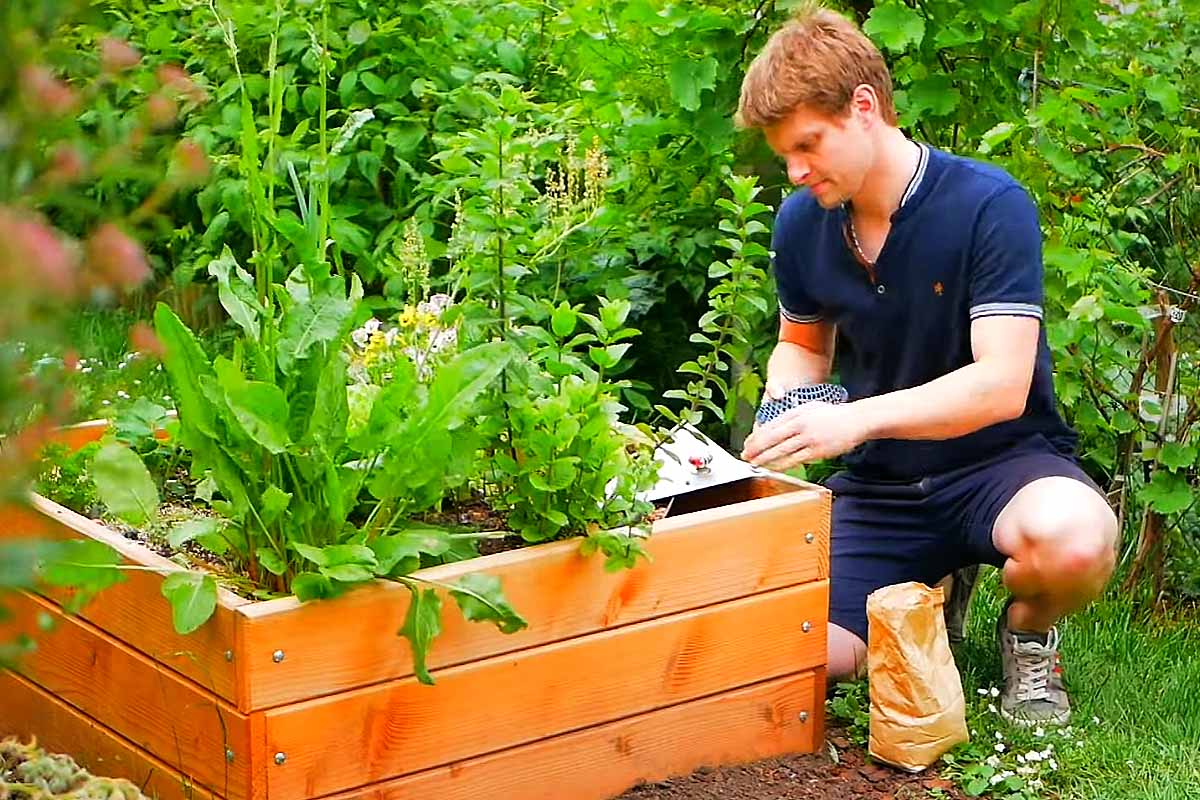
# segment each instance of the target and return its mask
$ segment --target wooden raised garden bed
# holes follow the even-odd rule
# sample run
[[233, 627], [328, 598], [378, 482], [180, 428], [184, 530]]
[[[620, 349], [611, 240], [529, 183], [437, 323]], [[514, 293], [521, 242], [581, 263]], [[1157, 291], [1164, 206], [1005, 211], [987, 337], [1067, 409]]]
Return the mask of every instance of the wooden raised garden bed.
[[[773, 476], [752, 478], [680, 497], [646, 544], [654, 562], [611, 574], [603, 569], [603, 557], [582, 557], [577, 541], [554, 542], [426, 570], [447, 583], [472, 570], [495, 574], [530, 627], [511, 636], [446, 612], [429, 660], [437, 685], [424, 687], [415, 680], [407, 641], [398, 635], [411, 595], [397, 583], [377, 582], [338, 599], [302, 604], [292, 598], [253, 603], [222, 590], [214, 618], [188, 637], [175, 634], [158, 573], [137, 570], [72, 617], [53, 598], [19, 593], [4, 598], [15, 617], [0, 626], [0, 641], [55, 621], [17, 673], [0, 672], [0, 735], [34, 736], [50, 750], [67, 752], [95, 773], [129, 778], [160, 799], [217, 798], [228, 800], [440, 800], [444, 798], [504, 800], [602, 800], [642, 781], [653, 781], [699, 768], [813, 750], [823, 743], [830, 495], [819, 487]], [[39, 496], [30, 509], [0, 510], [0, 537], [90, 537], [111, 544], [131, 563], [174, 569], [174, 564], [118, 534]]]

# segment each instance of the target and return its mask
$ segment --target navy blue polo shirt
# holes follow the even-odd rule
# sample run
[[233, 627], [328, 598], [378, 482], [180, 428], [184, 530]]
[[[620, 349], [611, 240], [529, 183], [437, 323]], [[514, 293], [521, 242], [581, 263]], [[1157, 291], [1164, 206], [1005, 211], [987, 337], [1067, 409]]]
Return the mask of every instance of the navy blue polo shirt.
[[[836, 370], [852, 401], [924, 384], [973, 362], [969, 328], [975, 318], [998, 315], [1042, 318], [1043, 278], [1040, 229], [1035, 205], [1023, 187], [999, 168], [922, 145], [922, 158], [895, 214], [884, 247], [871, 271], [854, 254], [849, 234], [849, 208], [823, 209], [806, 189], [793, 193], [781, 204], [773, 234], [774, 267], [782, 316], [796, 323], [827, 321], [837, 326]], [[1072, 456], [1077, 438], [1058, 413], [1053, 387], [1051, 358], [1042, 326], [1029, 398], [1022, 416], [957, 438], [939, 441], [879, 439], [865, 443], [843, 458], [853, 473], [872, 479], [907, 480], [952, 470], [992, 457], [1007, 448], [1032, 444]]]

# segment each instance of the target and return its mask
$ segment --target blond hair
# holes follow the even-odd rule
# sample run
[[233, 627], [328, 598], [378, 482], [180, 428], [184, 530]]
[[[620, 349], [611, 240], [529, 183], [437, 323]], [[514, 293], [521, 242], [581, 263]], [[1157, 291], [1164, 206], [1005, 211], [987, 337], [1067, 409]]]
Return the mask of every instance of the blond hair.
[[880, 52], [855, 24], [839, 14], [813, 2], [805, 5], [780, 29], [773, 34], [748, 69], [743, 81], [735, 122], [741, 128], [761, 128], [780, 122], [800, 106], [840, 117], [847, 113], [854, 90], [863, 83], [873, 88], [878, 99], [881, 116], [887, 124], [897, 125], [890, 74]]

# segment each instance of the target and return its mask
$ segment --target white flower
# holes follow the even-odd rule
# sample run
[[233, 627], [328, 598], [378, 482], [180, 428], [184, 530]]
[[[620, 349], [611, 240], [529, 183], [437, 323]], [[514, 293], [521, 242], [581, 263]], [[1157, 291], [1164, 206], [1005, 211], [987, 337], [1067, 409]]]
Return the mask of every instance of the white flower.
[[997, 687], [993, 686], [989, 690], [991, 697], [995, 698], [1000, 695], [1000, 691]]
[[1039, 789], [1043, 786], [1041, 779], [1032, 779], [1028, 784], [1028, 788], [1035, 790]]
[[457, 343], [457, 329], [453, 328], [439, 330], [430, 340], [430, 348], [432, 352], [440, 352], [448, 348], [454, 347]]
[[128, 362], [124, 361], [119, 362], [117, 366], [118, 370], [122, 370], [126, 367]]
[[1015, 771], [1021, 775], [1031, 775], [1036, 771], [1034, 767], [1030, 766], [1017, 767], [1019, 768]]
[[133, 385], [138, 386], [140, 386], [142, 382], [140, 379], [136, 379], [133, 381]]
[[164, 402], [172, 402], [172, 399], [170, 395], [163, 394], [163, 398]]
[[1016, 758], [1016, 759], [1019, 764], [1024, 764], [1026, 763], [1026, 759], [1024, 755], [1022, 754], [1018, 754]]
[[1030, 762], [1038, 762], [1044, 759], [1043, 755], [1037, 751], [1030, 751], [1024, 755], [1024, 759]]
[[117, 397], [120, 399], [129, 399], [130, 395], [122, 389], [117, 392]]
[[989, 712], [994, 713], [998, 713], [998, 709], [994, 703], [990, 703], [989, 702], [988, 707]]
[[993, 747], [997, 753], [1002, 753], [1007, 749], [1003, 743], [998, 743]]
[[1003, 737], [1001, 733], [1002, 732], [996, 731], [994, 735], [997, 741], [1003, 741]]
[[429, 300], [418, 303], [418, 310], [422, 312], [431, 313], [435, 315], [439, 315], [452, 304], [452, 299], [449, 294], [442, 293], [438, 293], [430, 296]]
[[373, 334], [377, 332], [381, 326], [381, 322], [375, 318], [370, 318], [364, 323], [362, 327], [352, 332], [351, 337], [355, 344], [360, 348], [365, 348], [368, 344]]
[[985, 764], [994, 768], [999, 768], [1001, 764], [999, 757], [995, 755], [991, 755], [985, 760]]
[[1099, 725], [1100, 724], [1100, 720], [1098, 716], [1092, 715], [1092, 720], [1093, 724]]
[[91, 373], [93, 369], [93, 368], [89, 366], [90, 367], [83, 367], [80, 371], [83, 373]]
[[993, 786], [997, 785], [1002, 782], [1006, 779], [1004, 773], [996, 773], [990, 778], [990, 782]]
[[1040, 738], [1044, 736], [1045, 732], [1043, 728], [1039, 726], [1034, 730], [1034, 736]]
[[1055, 759], [1051, 758], [1048, 762], [1049, 766], [1052, 771], [1057, 771], [1058, 765]]
[[105, 406], [110, 405], [110, 401], [108, 400], [103, 400], [102, 399], [101, 404]]
[[398, 328], [391, 328], [384, 332], [384, 338], [385, 342], [388, 347], [393, 347], [399, 337], [400, 333]]
[[981, 696], [987, 696], [988, 694], [988, 690], [984, 688], [981, 688], [977, 689], [977, 694]]

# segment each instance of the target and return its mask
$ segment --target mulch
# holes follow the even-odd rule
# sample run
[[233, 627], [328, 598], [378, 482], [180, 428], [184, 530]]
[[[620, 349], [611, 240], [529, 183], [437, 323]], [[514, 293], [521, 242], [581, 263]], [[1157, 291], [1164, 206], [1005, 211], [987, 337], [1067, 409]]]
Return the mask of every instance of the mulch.
[[915, 775], [873, 762], [860, 747], [853, 745], [838, 729], [831, 729], [821, 753], [780, 757], [740, 766], [701, 769], [689, 776], [636, 786], [613, 800], [818, 800], [928, 800], [931, 795], [958, 799], [967, 797], [949, 781], [937, 777], [935, 769]]

